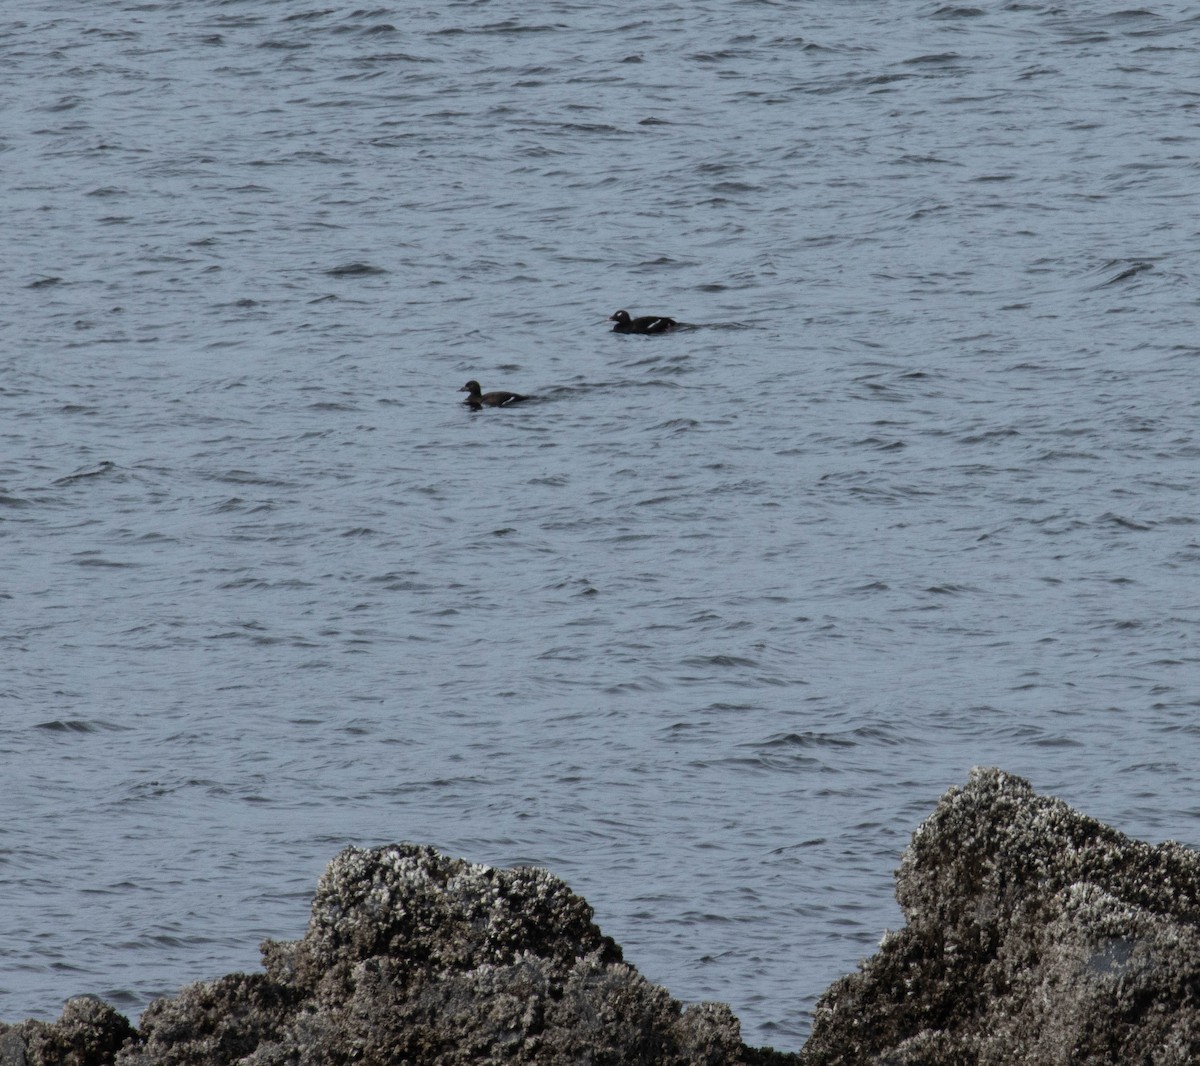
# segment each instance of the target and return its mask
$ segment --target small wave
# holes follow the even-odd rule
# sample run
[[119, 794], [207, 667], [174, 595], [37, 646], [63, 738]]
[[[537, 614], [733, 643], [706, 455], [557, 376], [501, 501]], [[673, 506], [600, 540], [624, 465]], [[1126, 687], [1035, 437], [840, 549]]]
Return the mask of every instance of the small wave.
[[383, 275], [388, 273], [387, 269], [368, 263], [356, 261], [327, 269], [324, 273], [329, 277], [343, 278], [365, 277]]
[[959, 61], [962, 57], [958, 53], [949, 52], [947, 53], [937, 53], [918, 56], [903, 61], [903, 65], [939, 65], [951, 63]]
[[116, 469], [114, 462], [105, 460], [99, 463], [96, 467], [65, 476], [54, 481], [53, 485], [64, 486], [84, 480], [105, 475]]
[[84, 552], [72, 558], [71, 562], [78, 566], [87, 567], [119, 569], [139, 567], [143, 564], [131, 562], [113, 560], [101, 557], [96, 552]]
[[1098, 519], [1100, 523], [1134, 531], [1149, 531], [1155, 528], [1155, 523], [1143, 523], [1112, 512], [1107, 512]]
[[732, 667], [749, 668], [754, 668], [759, 665], [756, 661], [736, 656], [718, 654], [709, 656], [693, 656], [684, 659], [682, 664], [693, 667], [716, 666], [726, 668]]
[[836, 747], [856, 747], [856, 741], [846, 736], [813, 732], [803, 733], [788, 733], [776, 734], [763, 741], [748, 746], [758, 747], [767, 749], [786, 748]]
[[94, 720], [70, 719], [66, 720], [53, 720], [36, 724], [35, 728], [49, 732], [68, 733], [92, 733], [106, 731], [123, 731], [126, 727], [100, 719]]

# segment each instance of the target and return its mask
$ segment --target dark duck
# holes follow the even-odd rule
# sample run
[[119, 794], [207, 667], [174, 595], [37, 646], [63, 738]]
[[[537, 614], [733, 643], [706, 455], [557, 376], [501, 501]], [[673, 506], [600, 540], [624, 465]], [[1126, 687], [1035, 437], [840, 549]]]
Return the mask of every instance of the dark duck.
[[643, 316], [634, 318], [625, 310], [619, 310], [610, 316], [609, 320], [614, 322], [613, 331], [620, 333], [643, 334], [657, 334], [666, 332], [677, 327], [678, 323], [674, 319], [663, 316]]
[[494, 407], [504, 407], [528, 399], [523, 395], [501, 390], [483, 393], [480, 384], [474, 380], [470, 380], [458, 391], [467, 392], [468, 396], [463, 402], [474, 410], [478, 410], [485, 406]]

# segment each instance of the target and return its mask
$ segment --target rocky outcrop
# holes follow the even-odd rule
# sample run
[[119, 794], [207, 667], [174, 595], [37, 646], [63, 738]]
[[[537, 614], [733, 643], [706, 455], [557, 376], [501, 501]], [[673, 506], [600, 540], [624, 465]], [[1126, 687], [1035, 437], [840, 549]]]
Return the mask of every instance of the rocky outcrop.
[[[787, 1062], [794, 1058], [742, 1048], [738, 1021], [724, 1004], [684, 1007], [621, 960], [621, 949], [594, 925], [590, 906], [553, 875], [538, 869], [501, 870], [446, 857], [429, 847], [399, 845], [371, 850], [348, 849], [333, 860], [318, 883], [308, 930], [300, 942], [264, 942], [265, 973], [233, 975], [188, 986], [178, 997], [154, 1001], [142, 1015], [140, 1032], [96, 1000], [72, 1000], [59, 1024], [28, 1022], [0, 1033], [0, 1066], [62, 1066], [67, 1063], [127, 1066], [327, 1066], [335, 1064], [608, 1064], [640, 1063], [676, 1066]], [[76, 1015], [108, 1011], [108, 1041], [76, 1039]]]
[[217, 1066], [237, 1061], [256, 1066], [323, 1066], [350, 1062], [467, 1064], [490, 1063], [722, 1063], [739, 1061], [739, 1025], [726, 1006], [709, 1005], [685, 1009], [622, 962], [620, 948], [593, 924], [591, 907], [558, 879], [539, 869], [501, 870], [448, 858], [427, 847], [396, 846], [368, 851], [349, 849], [336, 858], [320, 879], [306, 936], [297, 943], [267, 942], [263, 951], [267, 974], [257, 978], [233, 977], [188, 988], [179, 998], [153, 1003], [142, 1018], [141, 1045], [119, 1056], [120, 1066]]
[[105, 1066], [113, 1062], [121, 1048], [136, 1038], [136, 1032], [127, 1019], [99, 999], [89, 996], [79, 996], [67, 1001], [59, 1020], [52, 1024], [32, 1020], [9, 1026], [0, 1023], [0, 1066]]
[[908, 925], [885, 939], [878, 954], [828, 989], [819, 1006], [812, 1038], [799, 1054], [743, 1046], [737, 1020], [723, 1004], [684, 1007], [623, 962], [619, 947], [593, 924], [591, 907], [554, 876], [537, 869], [501, 870], [475, 865], [414, 845], [344, 851], [320, 878], [305, 938], [263, 944], [264, 972], [198, 983], [147, 1008], [138, 1031], [108, 1006], [88, 996], [69, 1001], [59, 1022], [0, 1026], [0, 1066], [329, 1066], [352, 1063], [463, 1066], [481, 1064], [679, 1066], [776, 1066], [1106, 1063], [1180, 1064], [1200, 1062], [1200, 856], [1175, 844], [1142, 844], [1033, 791], [1027, 782], [995, 770], [975, 770], [964, 788], [950, 790], [907, 848], [896, 881]]
[[838, 980], [823, 996], [803, 1058], [804, 1064], [981, 1064], [1130, 1063], [1180, 1066], [1200, 1062], [1200, 856], [1174, 843], [1153, 846], [1130, 839], [1055, 799], [1036, 796], [1027, 782], [994, 769], [976, 769], [963, 789], [951, 789], [915, 834], [897, 874], [897, 897], [908, 920], [855, 975]]

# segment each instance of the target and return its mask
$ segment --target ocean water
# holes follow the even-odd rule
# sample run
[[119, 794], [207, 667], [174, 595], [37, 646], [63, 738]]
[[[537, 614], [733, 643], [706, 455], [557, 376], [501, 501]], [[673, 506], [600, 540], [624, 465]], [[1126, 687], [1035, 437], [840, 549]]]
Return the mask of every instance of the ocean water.
[[[762, 0], [304, 5], [268, 0], [31, 0], [0, 23], [0, 176], [6, 205], [0, 340], [0, 891], [0, 1019], [55, 1018], [69, 995], [97, 993], [131, 1016], [190, 981], [258, 968], [258, 941], [301, 936], [317, 875], [340, 848], [413, 839], [480, 862], [547, 866], [588, 899], [631, 963], [684, 1001], [728, 1001], [748, 1042], [800, 1047], [818, 994], [902, 922], [891, 878], [910, 833], [973, 764], [997, 765], [1136, 837], [1200, 845], [1200, 314], [1200, 10], [1187, 3], [834, 4]], [[675, 316], [688, 327], [661, 337], [612, 335], [607, 318], [617, 308]], [[457, 391], [468, 378], [535, 397], [511, 409], [469, 412]]]

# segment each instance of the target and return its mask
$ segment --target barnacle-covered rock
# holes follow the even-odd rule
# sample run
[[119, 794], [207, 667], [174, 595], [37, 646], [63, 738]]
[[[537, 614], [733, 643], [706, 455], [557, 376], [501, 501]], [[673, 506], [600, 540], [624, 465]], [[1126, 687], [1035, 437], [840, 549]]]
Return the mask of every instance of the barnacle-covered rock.
[[[401, 981], [406, 973], [435, 973], [509, 963], [526, 952], [563, 968], [580, 956], [598, 952], [605, 961], [621, 961], [621, 949], [592, 923], [593, 909], [558, 878], [539, 868], [499, 869], [448, 857], [427, 846], [398, 845], [367, 850], [350, 847], [333, 859], [319, 880], [306, 935], [286, 961], [290, 983], [312, 992], [340, 995], [357, 962], [380, 957], [391, 959]], [[286, 975], [277, 969], [283, 960], [267, 947], [268, 972], [277, 979]]]
[[885, 939], [879, 952], [824, 993], [803, 1059], [806, 1064], [861, 1063], [916, 1064], [1110, 1062], [1185, 1064], [1200, 1062], [1200, 855], [1171, 842], [1156, 846], [1130, 839], [1052, 798], [1036, 796], [1028, 782], [995, 769], [975, 769], [964, 788], [952, 788], [914, 835], [897, 874], [897, 896], [909, 924]]
[[307, 932], [300, 941], [263, 943], [264, 972], [201, 982], [147, 1007], [139, 1032], [110, 1007], [88, 996], [69, 1001], [59, 1022], [0, 1025], [0, 1066], [401, 1066], [784, 1066], [934, 1066], [1128, 1062], [1173, 1066], [1200, 1062], [1200, 855], [1173, 843], [1152, 845], [1132, 840], [999, 770], [981, 769], [948, 793], [914, 835], [897, 874], [897, 895], [908, 919], [855, 974], [837, 981], [821, 1000], [812, 1037], [799, 1054], [743, 1046], [737, 1020], [724, 1004], [681, 1005], [623, 961], [619, 947], [596, 927], [588, 903], [543, 869], [492, 869], [415, 845], [345, 850], [330, 863], [318, 885]]
[[118, 1066], [327, 1066], [352, 1063], [475, 1066], [482, 1064], [645, 1064], [649, 1066], [720, 1066], [795, 1061], [795, 1057], [743, 1048], [738, 1021], [725, 1005], [705, 1004], [687, 1009], [622, 961], [620, 948], [593, 924], [591, 907], [551, 873], [533, 868], [503, 870], [451, 858], [425, 846], [397, 845], [367, 850], [349, 848], [334, 859], [320, 878], [306, 935], [300, 942], [264, 942], [265, 974], [232, 976], [187, 987], [178, 997], [153, 1003], [143, 1016], [140, 1040], [117, 1057]]
[[108, 1004], [95, 997], [86, 995], [72, 998], [66, 1002], [58, 1021], [53, 1023], [30, 1020], [14, 1025], [0, 1024], [0, 1066], [107, 1066], [123, 1046], [135, 1037], [135, 1031], [127, 1019]]

